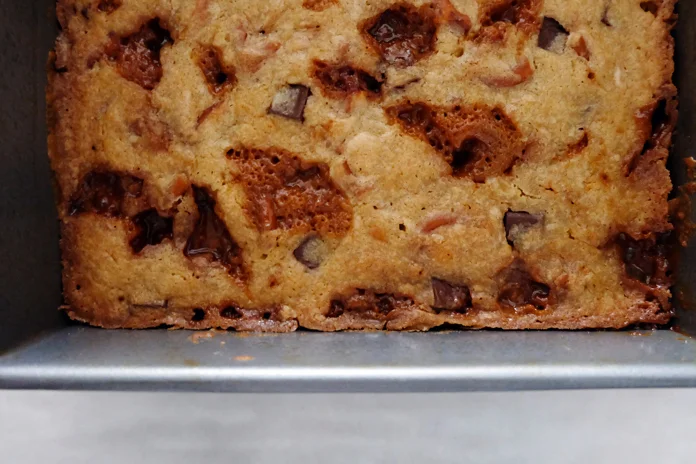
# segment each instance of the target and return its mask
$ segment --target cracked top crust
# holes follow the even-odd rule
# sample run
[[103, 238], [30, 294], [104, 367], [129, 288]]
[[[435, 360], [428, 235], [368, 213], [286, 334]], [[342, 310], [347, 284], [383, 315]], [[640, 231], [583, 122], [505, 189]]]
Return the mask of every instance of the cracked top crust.
[[50, 156], [58, 187], [57, 203], [61, 222], [66, 308], [72, 318], [100, 326], [140, 328], [162, 326], [286, 332], [302, 327], [320, 330], [374, 329], [425, 330], [445, 324], [513, 329], [619, 327], [637, 323], [666, 323], [670, 317], [670, 273], [665, 255], [671, 229], [667, 198], [672, 187], [665, 165], [676, 120], [676, 90], [672, 84], [674, 0], [419, 0], [403, 1], [291, 0], [275, 2], [236, 0], [59, 0], [57, 8], [61, 31], [49, 60], [48, 112]]

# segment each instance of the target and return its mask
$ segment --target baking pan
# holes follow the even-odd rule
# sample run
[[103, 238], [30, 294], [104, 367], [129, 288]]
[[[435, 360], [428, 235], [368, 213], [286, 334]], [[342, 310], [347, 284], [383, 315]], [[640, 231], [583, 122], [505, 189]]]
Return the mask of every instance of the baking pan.
[[[696, 243], [680, 251], [676, 292], [685, 296], [676, 299], [678, 332], [670, 330], [605, 332], [531, 332], [471, 331], [422, 333], [347, 333], [327, 334], [307, 332], [279, 335], [245, 335], [226, 332], [200, 335], [184, 331], [107, 331], [71, 324], [57, 309], [61, 301], [58, 233], [45, 140], [45, 62], [56, 33], [53, 0], [0, 0], [0, 26], [4, 45], [0, 51], [0, 133], [2, 137], [0, 185], [0, 388], [62, 388], [225, 391], [434, 391], [631, 387], [675, 387], [696, 386], [696, 340], [682, 333], [696, 332], [696, 311], [690, 311], [683, 302], [696, 292]], [[683, 0], [678, 7], [676, 83], [680, 91], [680, 121], [670, 166], [677, 186], [687, 181], [682, 158], [691, 156], [696, 124], [696, 2]]]

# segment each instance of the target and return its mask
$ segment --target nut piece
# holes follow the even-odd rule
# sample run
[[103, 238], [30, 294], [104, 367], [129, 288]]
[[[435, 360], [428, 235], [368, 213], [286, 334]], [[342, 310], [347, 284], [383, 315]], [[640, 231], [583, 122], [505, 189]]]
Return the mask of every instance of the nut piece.
[[303, 85], [295, 84], [291, 84], [278, 91], [274, 97], [268, 113], [278, 115], [286, 118], [304, 122], [304, 112], [308, 98], [311, 94], [310, 89]]

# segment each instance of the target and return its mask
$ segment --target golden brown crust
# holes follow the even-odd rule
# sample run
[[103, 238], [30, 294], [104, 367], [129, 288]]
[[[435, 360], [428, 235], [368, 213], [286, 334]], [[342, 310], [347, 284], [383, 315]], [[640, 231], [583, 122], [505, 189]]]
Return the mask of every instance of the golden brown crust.
[[[225, 2], [214, 0], [58, 0], [57, 13], [62, 30], [48, 64], [48, 147], [57, 187], [67, 313], [76, 320], [107, 328], [230, 328], [235, 330], [285, 332], [302, 327], [318, 330], [426, 330], [447, 324], [476, 328], [531, 329], [619, 328], [638, 323], [663, 324], [671, 317], [666, 247], [671, 229], [667, 200], [672, 186], [665, 166], [676, 118], [676, 90], [672, 84], [674, 1], [613, 0], [607, 9], [605, 0], [470, 0]], [[419, 104], [430, 117], [415, 121], [405, 117]]]

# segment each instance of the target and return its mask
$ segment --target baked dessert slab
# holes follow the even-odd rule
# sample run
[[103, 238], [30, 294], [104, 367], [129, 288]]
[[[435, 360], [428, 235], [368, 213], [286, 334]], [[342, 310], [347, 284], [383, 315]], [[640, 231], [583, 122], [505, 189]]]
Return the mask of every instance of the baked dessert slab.
[[289, 332], [301, 327], [317, 330], [425, 330], [446, 325], [476, 328], [531, 329], [618, 328], [637, 323], [664, 324], [671, 318], [668, 262], [670, 177], [665, 165], [676, 119], [676, 90], [672, 84], [674, 0], [467, 0], [395, 1], [299, 0], [264, 2], [240, 0], [58, 0], [60, 31], [49, 65], [49, 152], [56, 179], [63, 252], [65, 308], [71, 318], [106, 328], [224, 328], [248, 331]]

